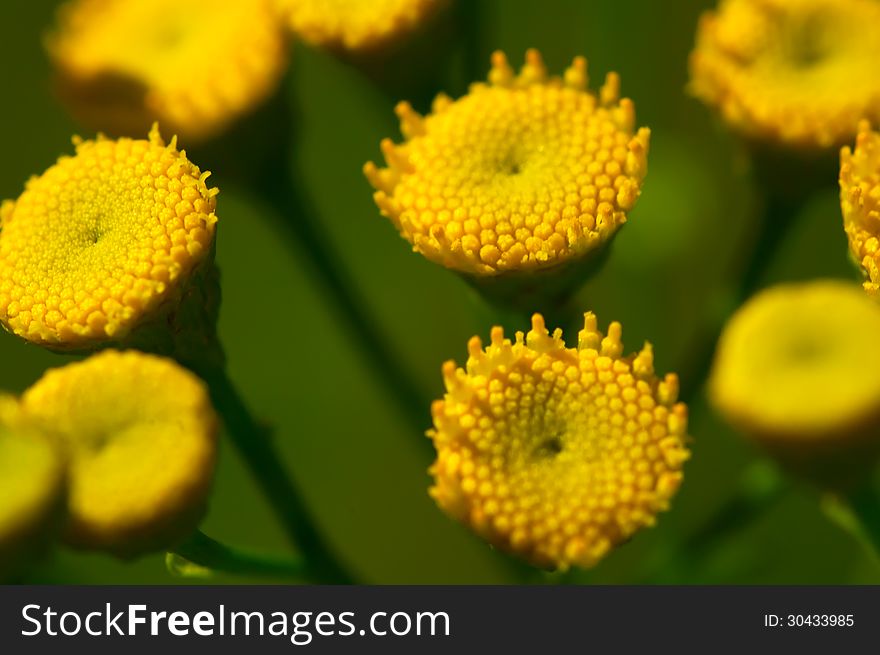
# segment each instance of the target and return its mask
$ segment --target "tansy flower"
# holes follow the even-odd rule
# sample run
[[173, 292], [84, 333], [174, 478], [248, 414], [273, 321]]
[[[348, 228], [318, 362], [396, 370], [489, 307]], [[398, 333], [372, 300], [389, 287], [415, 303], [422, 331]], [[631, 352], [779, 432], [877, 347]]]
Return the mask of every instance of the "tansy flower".
[[439, 454], [430, 470], [436, 481], [429, 493], [446, 513], [466, 524], [492, 544], [544, 567], [592, 566], [612, 548], [643, 527], [654, 525], [656, 513], [665, 509], [682, 481], [682, 463], [690, 456], [686, 447], [687, 409], [677, 401], [678, 379], [673, 373], [658, 381], [654, 374], [652, 349], [648, 343], [640, 353], [622, 357], [621, 324], [611, 323], [607, 337], [597, 330], [595, 316], [588, 312], [576, 347], [566, 347], [559, 330], [549, 335], [541, 315], [534, 314], [530, 333], [517, 332], [515, 342], [505, 339], [501, 327], [492, 329], [490, 345], [485, 348], [477, 336], [468, 343], [469, 358], [463, 370], [450, 361], [442, 366], [446, 395], [432, 405], [434, 429], [428, 432]]
[[548, 77], [539, 53], [529, 49], [523, 70], [516, 76], [500, 51], [493, 55], [489, 83], [474, 83], [467, 95], [456, 101], [439, 94], [429, 115], [421, 117], [405, 102], [396, 108], [405, 141], [397, 146], [388, 138], [381, 143], [388, 168], [379, 169], [370, 161], [363, 170], [374, 188], [376, 204], [418, 252], [433, 261], [468, 274], [486, 276], [541, 269], [568, 262], [598, 250], [614, 235], [637, 200], [646, 170], [649, 132], [645, 127], [634, 133], [634, 104], [628, 99], [619, 100], [619, 77], [610, 73], [597, 96], [587, 90], [587, 62], [578, 56], [563, 77]]
[[62, 504], [64, 488], [64, 466], [60, 454], [49, 441], [23, 422], [17, 403], [13, 398], [0, 394], [0, 582], [15, 574], [33, 552], [52, 532], [55, 517]]
[[751, 138], [785, 146], [805, 148], [825, 148], [849, 139], [854, 133], [860, 118], [880, 118], [880, 83], [875, 73], [880, 56], [880, 4], [874, 0], [721, 0], [717, 10], [704, 15], [700, 21], [695, 48], [690, 59], [691, 91], [707, 104], [717, 109], [729, 125]]
[[193, 530], [203, 513], [215, 465], [217, 420], [202, 382], [170, 360], [132, 351], [122, 353], [108, 349], [84, 361], [49, 371], [22, 396], [21, 405], [30, 423], [59, 442], [69, 460], [69, 517], [65, 539], [73, 545], [129, 556], [167, 547]]
[[412, 32], [430, 19], [435, 12], [448, 3], [447, 0], [273, 0], [276, 8], [295, 34], [312, 45], [357, 52], [375, 49]]
[[214, 136], [238, 117], [252, 110], [273, 92], [287, 65], [287, 38], [268, 0], [73, 0], [61, 8], [56, 29], [47, 40], [48, 51], [56, 69], [58, 91], [77, 118], [92, 128], [127, 136], [144, 132], [155, 119], [190, 142]]
[[761, 292], [750, 300], [731, 318], [720, 339], [710, 380], [709, 390], [712, 403], [729, 422], [766, 445], [785, 446], [805, 452], [817, 444], [827, 449], [847, 445], [866, 431], [875, 432], [880, 413], [880, 319], [880, 309], [855, 286], [842, 281], [816, 281], [807, 283], [781, 285]]
[[865, 290], [874, 297], [880, 297], [880, 211], [880, 135], [870, 130], [869, 123], [863, 122], [860, 126], [855, 151], [846, 146], [841, 150], [840, 179], [840, 199], [845, 229], [853, 259], [862, 267], [867, 279], [864, 283]]
[[209, 172], [202, 173], [176, 146], [176, 136], [166, 146], [155, 125], [147, 140], [118, 139], [75, 140], [76, 155], [62, 157], [41, 176], [30, 179], [18, 200], [5, 202], [0, 209], [0, 322], [9, 330], [29, 341], [58, 349], [82, 349], [110, 341], [120, 341], [136, 326], [158, 317], [178, 299], [197, 267], [211, 258], [216, 219], [214, 212], [216, 191], [205, 184]]

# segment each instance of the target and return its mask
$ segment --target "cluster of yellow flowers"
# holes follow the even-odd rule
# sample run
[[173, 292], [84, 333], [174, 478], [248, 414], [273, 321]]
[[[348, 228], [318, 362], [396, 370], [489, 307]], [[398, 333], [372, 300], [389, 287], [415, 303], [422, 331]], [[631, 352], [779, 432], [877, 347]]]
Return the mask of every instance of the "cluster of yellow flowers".
[[[558, 329], [551, 337], [540, 314], [533, 315], [531, 331], [511, 342], [497, 326], [485, 351], [478, 336], [469, 341], [466, 369], [447, 361], [442, 370], [447, 394], [432, 405], [434, 428], [428, 432], [437, 451], [431, 495], [446, 513], [467, 525], [491, 543], [544, 568], [592, 567], [613, 547], [654, 522], [681, 484], [683, 463], [687, 458], [687, 407], [677, 402], [678, 380], [673, 374], [660, 381], [654, 374], [652, 346], [624, 357], [620, 323], [611, 323], [607, 337], [598, 331], [595, 315], [588, 313], [576, 348], [567, 348]], [[538, 51], [531, 49], [517, 74], [501, 51], [492, 54], [488, 83], [473, 83], [468, 94], [457, 100], [438, 94], [429, 115], [421, 116], [405, 101], [396, 107], [405, 141], [397, 146], [388, 138], [380, 144], [388, 167], [367, 163], [363, 171], [374, 188], [377, 206], [421, 256], [474, 279], [519, 280], [520, 291], [541, 272], [540, 284], [582, 262], [596, 258], [623, 224], [638, 198], [646, 172], [650, 130], [636, 127], [634, 102], [620, 98], [620, 77], [611, 72], [597, 93], [590, 92], [586, 59], [577, 56], [561, 77], [550, 76]]]
[[133, 351], [106, 350], [81, 362], [50, 370], [18, 399], [0, 396], [0, 487], [4, 501], [0, 507], [0, 562], [10, 568], [40, 541], [46, 542], [58, 533], [66, 543], [79, 548], [99, 550], [126, 557], [170, 546], [193, 531], [205, 509], [215, 464], [217, 420], [203, 382], [170, 360]]
[[[880, 383], [873, 372], [880, 361], [875, 335], [880, 327], [880, 307], [874, 302], [880, 295], [880, 138], [869, 125], [880, 120], [880, 85], [872, 71], [880, 55], [880, 4], [872, 0], [721, 0], [718, 9], [702, 16], [691, 61], [691, 91], [719, 112], [727, 125], [753, 141], [783, 149], [822, 152], [855, 138], [855, 150], [846, 144], [840, 151], [840, 203], [851, 255], [864, 274], [867, 297], [845, 282], [823, 280], [772, 287], [749, 300], [730, 320], [719, 341], [710, 382], [710, 397], [715, 408], [731, 423], [787, 463], [802, 468], [808, 464], [810, 476], [825, 484], [850, 486], [861, 483], [861, 470], [875, 464], [880, 450], [875, 428], [880, 417]], [[843, 461], [843, 470], [834, 470]]]
[[251, 113], [274, 93], [287, 67], [291, 34], [311, 44], [357, 54], [389, 46], [428, 22], [447, 2], [443, 0], [354, 0], [330, 2], [295, 0], [143, 0], [70, 0], [60, 8], [56, 27], [48, 36], [45, 43], [56, 72], [55, 87], [73, 115], [87, 126], [121, 137], [142, 133], [155, 121], [194, 144], [220, 135], [238, 119]]
[[[71, 0], [59, 13], [58, 25], [47, 41], [60, 95], [81, 120], [122, 137], [75, 141], [75, 155], [62, 158], [0, 208], [0, 325], [27, 341], [56, 350], [79, 351], [146, 343], [163, 352], [204, 308], [204, 281], [214, 270], [217, 191], [176, 142], [161, 139], [156, 121], [196, 142], [217, 136], [272, 95], [286, 69], [290, 36], [348, 54], [375, 51], [426, 25], [445, 0], [335, 1], [295, 0], [194, 0]], [[676, 375], [657, 376], [652, 346], [625, 356], [618, 322], [602, 333], [590, 312], [572, 347], [536, 313], [529, 331], [509, 339], [495, 326], [488, 345], [472, 337], [466, 365], [443, 364], [444, 396], [431, 407], [436, 458], [430, 493], [441, 509], [498, 548], [545, 568], [591, 567], [667, 509], [681, 482], [689, 452], [688, 415]], [[517, 73], [500, 50], [492, 55], [489, 75], [457, 100], [440, 93], [425, 116], [403, 101], [396, 106], [404, 142], [381, 141], [386, 166], [364, 165], [376, 205], [417, 253], [475, 282], [510, 281], [516, 293], [560, 275], [582, 280], [582, 265], [602, 255], [637, 203], [647, 171], [650, 130], [637, 127], [634, 102], [620, 96], [620, 76], [610, 72], [597, 92], [591, 91], [586, 60], [577, 56], [561, 76], [550, 75], [538, 51], [531, 49]], [[109, 350], [47, 373], [18, 399], [0, 395], [0, 571], [59, 535], [66, 543], [127, 557], [170, 546], [193, 531], [205, 509], [216, 457], [217, 420], [204, 383], [171, 360], [134, 351]], [[870, 295], [880, 297], [880, 139], [866, 120], [880, 120], [880, 88], [872, 73], [880, 51], [880, 6], [872, 0], [724, 0], [701, 20], [691, 61], [691, 90], [750, 140], [793, 149], [824, 150], [858, 135], [855, 150], [843, 148], [839, 179], [845, 230]], [[845, 448], [871, 439], [880, 410], [879, 306], [848, 284], [828, 281], [775, 288], [757, 295], [736, 313], [720, 339], [709, 387], [712, 403], [729, 421], [771, 448]]]
[[[155, 124], [147, 139], [75, 139], [76, 155], [62, 157], [42, 175], [31, 179], [21, 195], [0, 208], [0, 325], [23, 339], [55, 350], [91, 352], [112, 345], [151, 344], [157, 348], [186, 334], [186, 322], [199, 323], [198, 314], [210, 310], [190, 288], [204, 284], [204, 270], [213, 267], [217, 189], [206, 186], [207, 176], [178, 149], [176, 137], [165, 144]], [[134, 351], [105, 350], [83, 361], [49, 371], [19, 398], [0, 397], [0, 487], [4, 501], [0, 514], [0, 577], [15, 574], [16, 566], [34, 552], [34, 543], [50, 543], [58, 534], [67, 544], [128, 557], [170, 546], [193, 531], [205, 509], [216, 456], [217, 420], [203, 382], [172, 360]], [[191, 296], [196, 308], [186, 308]]]

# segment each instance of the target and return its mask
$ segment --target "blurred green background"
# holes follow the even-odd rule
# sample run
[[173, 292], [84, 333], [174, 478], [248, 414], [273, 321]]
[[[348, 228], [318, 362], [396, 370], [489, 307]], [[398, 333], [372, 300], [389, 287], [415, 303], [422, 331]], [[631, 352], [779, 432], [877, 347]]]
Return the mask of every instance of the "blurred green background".
[[[539, 47], [551, 72], [559, 73], [576, 54], [588, 57], [594, 88], [609, 69], [621, 73], [624, 94], [635, 100], [639, 124], [653, 128], [648, 178], [642, 196], [603, 270], [579, 293], [579, 305], [598, 314], [601, 325], [621, 319], [629, 351], [651, 339], [661, 372], [687, 367], [707, 307], [722, 305], [733, 287], [754, 233], [755, 195], [740, 148], [701, 105], [686, 96], [687, 59], [699, 13], [713, 3], [704, 1], [593, 0], [467, 2], [469, 10], [440, 19], [451, 31], [437, 30], [432, 41], [403, 49], [386, 69], [383, 82], [335, 56], [295, 44], [288, 89], [297, 131], [296, 165], [324, 226], [376, 321], [426, 396], [441, 395], [440, 363], [449, 357], [463, 362], [468, 337], [487, 334], [493, 318], [459, 278], [415, 255], [375, 207], [360, 169], [365, 161], [378, 159], [380, 138], [400, 138], [392, 106], [405, 97], [425, 111], [429, 94], [443, 89], [455, 97], [465, 92], [475, 60], [484, 75], [491, 50], [502, 48], [517, 65], [527, 47]], [[360, 578], [369, 583], [500, 583], [516, 581], [509, 561], [438, 511], [426, 494], [430, 456], [423, 435], [412, 431], [348, 334], [303, 255], [277, 236], [269, 208], [223, 181], [223, 161], [197, 161], [220, 187], [218, 257], [224, 278], [221, 335], [229, 355], [231, 373], [258, 414], [277, 427], [279, 447], [333, 546]], [[812, 490], [796, 487], [758, 519], [700, 560], [672, 568], [664, 564], [675, 544], [711, 517], [733, 491], [745, 466], [758, 455], [697, 400], [691, 407], [692, 456], [680, 494], [657, 525], [616, 550], [594, 570], [576, 574], [575, 581], [589, 583], [879, 583], [880, 571], [852, 539], [823, 518]], [[40, 39], [53, 20], [54, 1], [0, 2], [0, 53], [4, 100], [0, 104], [0, 198], [16, 198], [28, 176], [42, 172], [62, 153], [70, 153], [72, 133], [91, 134], [73, 123], [50, 92], [50, 72]], [[817, 190], [764, 282], [825, 276], [853, 278], [841, 225], [835, 178]], [[224, 443], [211, 509], [202, 529], [213, 537], [240, 546], [281, 553], [288, 547], [277, 523], [229, 445]], [[174, 583], [160, 555], [130, 562], [58, 549], [28, 579], [37, 583]], [[17, 393], [63, 359], [0, 333], [0, 387]], [[508, 322], [508, 330], [528, 327]]]

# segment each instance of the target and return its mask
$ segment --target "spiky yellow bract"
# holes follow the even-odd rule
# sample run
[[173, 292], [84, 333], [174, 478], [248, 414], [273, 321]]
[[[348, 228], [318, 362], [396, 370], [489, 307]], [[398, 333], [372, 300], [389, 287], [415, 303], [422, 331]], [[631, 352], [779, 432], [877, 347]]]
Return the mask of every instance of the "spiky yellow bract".
[[804, 149], [824, 149], [851, 139], [861, 118], [880, 118], [880, 83], [875, 73], [880, 54], [880, 4], [873, 0], [721, 0], [717, 10], [706, 13], [700, 21], [695, 47], [690, 60], [692, 92], [704, 102], [718, 110], [727, 124], [750, 138], [771, 144]]
[[217, 450], [216, 435], [218, 422], [203, 382], [171, 360], [133, 351], [106, 350], [83, 361], [49, 371], [21, 397], [22, 408], [30, 424], [57, 440], [69, 459], [69, 517], [65, 538], [72, 545], [129, 556], [168, 547], [194, 530], [203, 513], [213, 475]]
[[230, 122], [254, 109], [274, 91], [288, 63], [288, 38], [268, 0], [71, 0], [59, 10], [57, 26], [46, 42], [54, 66], [59, 94], [79, 120], [88, 126], [120, 137], [144, 132], [155, 120], [190, 143], [206, 139], [220, 133]]
[[868, 122], [861, 122], [854, 152], [849, 146], [842, 148], [840, 160], [840, 199], [844, 225], [852, 257], [862, 268], [866, 277], [864, 288], [873, 297], [880, 298], [880, 134], [871, 130]]
[[769, 445], [787, 444], [806, 450], [813, 444], [846, 446], [866, 429], [873, 432], [880, 417], [880, 342], [880, 308], [854, 285], [841, 281], [822, 280], [813, 282], [780, 285], [758, 293], [738, 310], [723, 331], [716, 354], [709, 386], [711, 402], [729, 422], [747, 434]]
[[444, 95], [437, 96], [431, 114], [421, 117], [405, 102], [396, 107], [405, 141], [396, 145], [386, 138], [381, 145], [388, 167], [380, 169], [370, 161], [363, 170], [374, 188], [376, 204], [420, 254], [439, 264], [476, 276], [495, 276], [503, 273], [532, 271], [568, 262], [602, 247], [620, 227], [639, 195], [646, 171], [649, 131], [645, 127], [634, 133], [635, 109], [630, 99], [619, 100], [619, 76], [610, 73], [597, 96], [588, 90], [587, 61], [579, 56], [562, 77], [549, 77], [538, 51], [528, 50], [522, 71], [516, 76], [501, 51], [494, 54], [488, 83], [473, 83], [468, 94], [455, 102]]
[[277, 9], [295, 35], [312, 45], [354, 52], [369, 51], [388, 44], [409, 34], [430, 19], [434, 13], [447, 4], [447, 0], [273, 0]]
[[565, 569], [572, 565], [589, 567], [642, 527], [654, 525], [656, 513], [665, 509], [682, 481], [682, 464], [690, 456], [686, 446], [687, 408], [677, 401], [678, 379], [673, 373], [660, 380], [654, 374], [652, 347], [647, 343], [640, 353], [622, 357], [621, 324], [612, 322], [605, 337], [597, 328], [596, 317], [588, 312], [576, 348], [566, 346], [558, 329], [550, 336], [541, 315], [535, 313], [529, 333], [517, 332], [514, 343], [504, 337], [501, 327], [494, 327], [488, 347], [476, 336], [468, 344], [469, 359], [464, 370], [449, 360], [443, 367], [446, 395], [431, 406], [435, 428], [428, 432], [438, 452], [430, 471], [436, 481], [429, 493], [446, 513], [467, 525], [493, 545], [520, 556], [538, 566]]
[[64, 493], [64, 467], [61, 455], [51, 442], [23, 422], [17, 402], [14, 398], [0, 394], [0, 582], [15, 574], [37, 546], [51, 533]]
[[203, 172], [178, 149], [176, 137], [166, 145], [155, 125], [147, 140], [118, 139], [75, 140], [76, 155], [62, 157], [41, 176], [32, 178], [16, 201], [6, 201], [0, 208], [0, 324], [24, 339], [56, 349], [84, 349], [111, 341], [121, 341], [135, 326], [155, 318], [178, 297], [196, 268], [211, 257], [216, 221], [215, 209], [217, 189], [206, 186], [207, 172]]

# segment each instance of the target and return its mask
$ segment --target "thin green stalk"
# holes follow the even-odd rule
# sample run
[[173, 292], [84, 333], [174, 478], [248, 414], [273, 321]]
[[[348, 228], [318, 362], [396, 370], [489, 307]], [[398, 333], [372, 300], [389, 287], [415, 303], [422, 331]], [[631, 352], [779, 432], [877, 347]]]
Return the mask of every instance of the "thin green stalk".
[[489, 65], [488, 58], [482, 57], [482, 46], [485, 41], [483, 37], [486, 8], [483, 2], [475, 0], [469, 0], [462, 2], [458, 2], [455, 10], [463, 51], [463, 67], [467, 83], [483, 79], [486, 75]]
[[282, 523], [287, 533], [301, 553], [310, 578], [326, 583], [339, 584], [351, 583], [352, 579], [336, 558], [332, 549], [317, 529], [313, 516], [282, 463], [282, 459], [274, 444], [269, 430], [255, 420], [223, 367], [211, 366], [207, 367], [196, 367], [196, 371], [207, 383], [213, 403], [223, 420], [228, 434], [237, 450], [250, 469], [254, 478]]
[[715, 548], [748, 525], [778, 502], [789, 489], [788, 479], [771, 461], [761, 459], [750, 464], [742, 474], [733, 493], [706, 522], [648, 564], [645, 571], [645, 579], [656, 579], [657, 571], [661, 571], [662, 581], [675, 580], [681, 571], [693, 568], [695, 563], [703, 562]]
[[359, 351], [409, 425], [414, 434], [421, 436], [430, 425], [429, 399], [421, 393], [420, 386], [404, 368], [397, 353], [393, 351], [377, 328], [374, 320], [356, 292], [356, 286], [350, 277], [345, 263], [339, 258], [316, 219], [317, 215], [307, 196], [295, 181], [296, 177], [288, 166], [278, 171], [276, 180], [267, 179], [261, 197], [271, 205], [278, 215], [278, 226], [291, 240], [295, 241], [328, 294], [339, 320], [359, 347]]
[[[729, 307], [722, 314], [711, 320], [702, 338], [698, 339], [691, 365], [685, 365], [681, 380], [682, 388], [680, 397], [683, 402], [691, 404], [702, 389], [709, 376], [718, 340], [729, 316], [759, 288], [780, 247], [790, 233], [802, 206], [802, 199], [796, 200], [767, 190], [764, 196], [763, 209], [751, 253]], [[774, 468], [770, 469], [767, 462], [760, 461], [753, 464], [742, 477], [733, 495], [726, 501], [706, 524], [689, 536], [681, 546], [680, 562], [700, 560], [725, 538], [746, 526], [780, 499], [787, 488], [785, 478]]]
[[[222, 187], [228, 180], [271, 209], [279, 237], [290, 243], [312, 271], [341, 327], [369, 366], [372, 373], [417, 437], [421, 437], [430, 425], [430, 399], [422, 390], [420, 383], [411, 375], [379, 329], [374, 318], [358, 293], [348, 264], [332, 244], [307, 191], [299, 184], [303, 176], [294, 169], [292, 157], [296, 147], [296, 115], [290, 99], [291, 80], [287, 78], [272, 100], [251, 117], [240, 122], [232, 132], [197, 154], [199, 160], [225, 162], [224, 170], [217, 172], [217, 184]], [[429, 449], [428, 439], [417, 439]]]
[[821, 507], [828, 518], [848, 533], [860, 543], [870, 555], [875, 563], [880, 564], [880, 495], [877, 490], [869, 485], [864, 485], [845, 494], [837, 495], [826, 495], [822, 500]]
[[278, 578], [316, 582], [323, 580], [313, 578], [310, 570], [303, 561], [286, 559], [249, 552], [223, 544], [198, 530], [169, 553], [168, 566], [174, 572], [186, 572], [192, 564], [201, 569], [206, 569], [211, 572], [219, 572], [247, 576]]
[[784, 197], [767, 190], [764, 196], [762, 212], [747, 263], [741, 274], [737, 287], [724, 311], [709, 320], [703, 335], [695, 340], [697, 344], [689, 361], [685, 365], [681, 378], [681, 399], [690, 403], [700, 390], [708, 377], [719, 337], [729, 316], [759, 288], [777, 253], [789, 234], [802, 207], [802, 201]]

